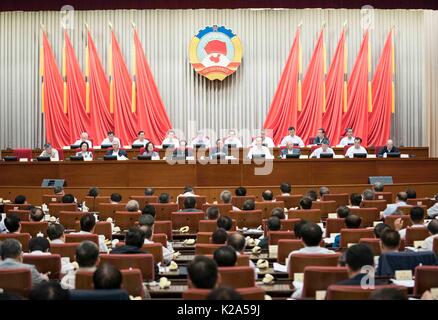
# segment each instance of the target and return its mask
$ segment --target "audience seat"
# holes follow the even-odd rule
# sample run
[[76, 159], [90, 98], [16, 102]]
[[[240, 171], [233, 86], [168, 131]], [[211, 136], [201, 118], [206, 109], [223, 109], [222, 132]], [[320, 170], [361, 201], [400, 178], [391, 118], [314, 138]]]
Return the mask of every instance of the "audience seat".
[[316, 298], [316, 291], [322, 290], [326, 290], [331, 285], [347, 279], [349, 278], [347, 267], [316, 266], [308, 266], [304, 268], [304, 277], [302, 293], [302, 298]]
[[304, 247], [302, 240], [298, 239], [280, 239], [278, 242], [277, 257], [277, 261], [282, 264], [286, 264], [286, 262], [285, 262], [289, 255], [292, 251], [298, 250]]
[[408, 289], [407, 287], [391, 285], [378, 285], [373, 288], [375, 289], [367, 289], [360, 286], [338, 285], [332, 285], [328, 287], [326, 298], [327, 296], [327, 300], [368, 300], [372, 292], [376, 290], [387, 288], [393, 288], [399, 290], [407, 297], [408, 293]]
[[33, 158], [32, 153], [32, 149], [26, 148], [19, 148], [13, 150], [13, 156], [15, 156], [19, 159], [21, 158], [25, 158], [29, 161]]
[[106, 301], [113, 300], [129, 300], [129, 295], [127, 291], [123, 289], [118, 290], [112, 289], [107, 290], [70, 290], [70, 300], [85, 300], [89, 301], [100, 300]]
[[[161, 243], [149, 243], [147, 244], [143, 244], [141, 250], [145, 252], [153, 255], [155, 264], [160, 262], [163, 263], [163, 247]], [[125, 245], [125, 242], [120, 242], [116, 243], [116, 247], [120, 247]]]
[[340, 193], [338, 194], [324, 194], [321, 200], [326, 201], [335, 201], [338, 208], [340, 206], [345, 206], [349, 204], [349, 197], [350, 197], [348, 193]]
[[29, 216], [30, 214], [30, 210], [10, 210], [6, 211], [5, 209], [5, 212], [7, 212], [7, 215], [13, 214], [17, 215], [20, 219], [21, 223], [23, 221], [28, 221], [30, 220]]
[[[196, 200], [196, 204], [195, 208], [201, 210], [202, 210], [202, 205], [206, 203], [206, 196], [193, 196]], [[185, 196], [182, 196], [178, 197], [178, 208], [180, 209], [184, 209], [184, 201], [186, 197]]]
[[221, 277], [221, 285], [226, 286], [233, 288], [247, 288], [255, 286], [255, 272], [253, 268], [248, 266], [240, 267], [242, 266], [237, 266], [233, 267], [219, 267], [218, 270]]
[[108, 222], [98, 221], [95, 226], [94, 233], [95, 234], [100, 235], [104, 235], [105, 237], [105, 239], [107, 239], [111, 240], [112, 238], [112, 227], [110, 222]]
[[321, 211], [318, 209], [313, 209], [303, 210], [299, 209], [301, 210], [290, 210], [288, 216], [288, 218], [292, 218], [305, 220], [310, 222], [319, 223], [321, 222]]
[[[295, 224], [301, 221], [301, 219], [282, 219], [281, 221], [280, 219], [281, 225], [281, 231], [294, 231], [294, 228]], [[262, 222], [262, 227], [264, 231], [264, 235], [267, 236], [267, 230], [268, 232], [267, 223], [268, 219], [263, 219]]]
[[359, 243], [369, 245], [372, 250], [374, 256], [380, 256], [381, 254], [381, 250], [380, 239], [374, 238], [361, 238], [359, 241]]
[[387, 204], [389, 204], [394, 203], [393, 199], [393, 195], [392, 192], [375, 192], [375, 200], [386, 200]]
[[255, 209], [257, 210], [261, 210], [263, 219], [268, 219], [271, 215], [272, 210], [275, 208], [279, 208], [283, 209], [284, 207], [284, 202], [282, 201], [276, 201], [272, 202], [266, 201], [262, 201], [264, 202], [255, 202]]
[[155, 268], [154, 259], [152, 254], [100, 254], [100, 264], [107, 263], [111, 264], [120, 270], [133, 268], [132, 269], [136, 268], [141, 270], [144, 281], [150, 281], [154, 280], [155, 276]]
[[369, 227], [373, 227], [373, 222], [381, 219], [379, 210], [376, 208], [350, 208], [350, 214], [353, 214], [358, 216], [361, 217], [362, 221], [361, 226], [363, 228]]
[[84, 215], [88, 213], [85, 212], [79, 211], [60, 211], [59, 214], [59, 219], [60, 223], [64, 226], [65, 229], [72, 229], [77, 230], [77, 224]]
[[357, 229], [341, 229], [340, 236], [340, 248], [347, 248], [348, 244], [352, 243], [354, 244], [358, 243], [361, 238], [372, 238], [374, 237], [374, 233], [373, 229], [361, 228]]
[[[409, 215], [411, 210], [413, 206], [407, 205], [409, 206], [399, 206], [398, 209], [403, 212], [401, 213], [404, 215]], [[418, 207], [424, 208], [423, 209], [426, 215], [427, 213], [427, 207], [425, 205], [422, 205]]]
[[199, 243], [195, 244], [195, 255], [204, 255], [213, 254], [215, 250], [219, 248], [220, 247], [224, 246], [224, 244], [219, 244], [201, 243], [197, 244]]
[[63, 195], [49, 194], [44, 194], [46, 195], [42, 195], [42, 202], [43, 204], [56, 203], [61, 203], [61, 202]]
[[98, 197], [85, 196], [84, 200], [86, 203], [86, 205], [89, 209], [89, 211], [93, 212], [98, 210], [98, 204], [101, 203], [111, 203], [110, 196], [96, 196]]
[[[240, 254], [238, 255], [237, 256], [236, 265], [234, 266], [242, 266], [244, 267], [249, 266], [250, 256], [247, 254]], [[213, 259], [214, 259], [213, 254], [203, 254], [203, 256]]]
[[6, 203], [8, 204], [4, 204], [4, 212], [9, 212], [11, 210], [31, 210], [29, 209], [32, 205], [27, 203], [25, 204], [20, 204]]
[[135, 221], [136, 223], [141, 215], [141, 213], [137, 212], [120, 211], [116, 211], [115, 213], [114, 220], [115, 225], [119, 227], [123, 231], [135, 226]]
[[120, 203], [116, 204], [108, 203], [100, 203], [99, 202], [97, 211], [98, 211], [99, 220], [104, 221], [105, 221], [109, 218], [115, 219], [116, 211], [125, 211], [126, 209], [126, 203]]
[[387, 201], [385, 200], [362, 200], [361, 205], [362, 208], [378, 208], [376, 209], [380, 212], [385, 210], [387, 206]]
[[0, 269], [0, 286], [4, 291], [8, 293], [22, 295], [20, 296], [27, 297], [31, 291], [32, 285], [32, 277], [30, 269], [24, 268], [19, 268], [15, 269]]
[[65, 242], [68, 243], [80, 243], [83, 241], [91, 241], [99, 245], [99, 239], [97, 234], [66, 234], [65, 237]]
[[[217, 228], [217, 220], [200, 220], [199, 223], [199, 232], [214, 232]], [[236, 220], [233, 219], [233, 223], [230, 231], [236, 231]]]
[[48, 206], [50, 216], [54, 216], [58, 218], [59, 218], [59, 213], [62, 211], [78, 211], [78, 207], [76, 203], [49, 203]]
[[277, 201], [283, 201], [284, 203], [284, 207], [288, 209], [299, 207], [299, 203], [303, 196], [302, 194], [298, 195], [280, 196], [276, 196], [275, 199]]
[[50, 246], [50, 252], [53, 254], [58, 254], [62, 257], [61, 258], [65, 257], [69, 257], [70, 261], [71, 262], [76, 261], [76, 250], [77, 246], [81, 243], [77, 242], [72, 242], [70, 243], [51, 243]]
[[438, 266], [417, 266], [415, 270], [415, 278], [414, 295], [421, 296], [426, 290], [430, 290], [432, 288], [438, 288]]
[[411, 226], [412, 224], [412, 222], [410, 218], [410, 215], [391, 215], [384, 218], [384, 223], [387, 224], [390, 228], [394, 229], [394, 223], [396, 219], [401, 218], [403, 222], [403, 227]]
[[199, 244], [207, 244], [211, 243], [210, 239], [211, 241], [212, 232], [198, 232], [196, 238], [196, 243]]
[[172, 223], [169, 219], [169, 221], [155, 221], [153, 228], [154, 234], [166, 234], [168, 240], [171, 241], [172, 241], [173, 237], [172, 228]]
[[211, 204], [204, 203], [202, 206], [201, 210], [205, 212], [207, 212], [207, 209], [211, 207], [215, 207], [218, 208], [220, 216], [221, 215], [227, 215], [228, 212], [232, 210], [232, 204], [227, 204], [221, 203], [215, 204]]
[[152, 237], [152, 241], [156, 243], [160, 243], [162, 246], [167, 247], [167, 239], [168, 239], [166, 234], [162, 233], [154, 233]]
[[407, 227], [406, 229], [406, 233], [405, 240], [406, 246], [412, 246], [414, 245], [414, 241], [422, 241], [426, 239], [426, 238], [430, 236], [430, 234], [427, 228], [428, 227]]
[[17, 240], [21, 243], [23, 252], [28, 252], [29, 248], [29, 246], [28, 246], [31, 236], [29, 233], [0, 233], [0, 241], [2, 241], [6, 239], [12, 239], [12, 238]]
[[154, 207], [156, 211], [155, 220], [158, 221], [170, 221], [172, 212], [176, 212], [178, 209], [178, 205], [175, 203], [151, 203], [150, 205], [154, 206]]
[[199, 221], [204, 219], [206, 213], [202, 212], [173, 212], [171, 215], [172, 226], [174, 230], [178, 230], [182, 227], [187, 226], [189, 227], [189, 233], [197, 233], [199, 228]]
[[32, 237], [36, 236], [40, 233], [46, 236], [47, 231], [48, 223], [47, 221], [41, 221], [37, 222], [33, 221], [25, 221], [21, 222], [21, 228], [20, 232], [23, 233], [29, 233]]
[[240, 228], [246, 227], [249, 228], [257, 228], [262, 225], [262, 211], [260, 210], [249, 210], [247, 211], [230, 211], [229, 214], [230, 217], [236, 220], [237, 227]]
[[408, 205], [417, 206], [426, 206], [427, 208], [428, 209], [433, 206], [433, 202], [432, 199], [428, 198], [417, 198], [413, 199], [407, 199], [407, 203]]
[[325, 200], [323, 201], [312, 201], [312, 209], [319, 209], [321, 212], [321, 218], [324, 220], [326, 220], [328, 216], [329, 213], [336, 213], [337, 207], [338, 207], [336, 201], [334, 200]]
[[135, 200], [139, 203], [139, 205], [140, 211], [145, 205], [158, 202], [158, 196], [146, 196], [142, 195], [144, 196], [130, 196], [130, 199]]
[[288, 263], [288, 274], [289, 278], [294, 279], [294, 273], [303, 273], [305, 268], [309, 266], [328, 266], [337, 267], [339, 259], [341, 255], [340, 253], [328, 254], [307, 254], [295, 253], [290, 256]]
[[[261, 288], [257, 287], [252, 287], [250, 288], [236, 288], [237, 293], [241, 296], [243, 300], [264, 300], [265, 290]], [[205, 300], [211, 291], [212, 290], [206, 289], [198, 289], [190, 288], [183, 292], [182, 296], [184, 300]]]
[[290, 239], [295, 239], [295, 233], [292, 231], [270, 231], [268, 232], [269, 236], [269, 245], [278, 245], [279, 240]]
[[340, 233], [341, 229], [346, 228], [345, 223], [345, 218], [328, 218], [326, 221], [326, 237], [331, 237], [329, 236], [333, 233]]
[[242, 209], [242, 207], [245, 201], [248, 200], [253, 200], [255, 203], [256, 199], [256, 196], [252, 195], [247, 195], [249, 196], [232, 196], [231, 201], [232, 205], [240, 209]]
[[55, 279], [59, 280], [61, 275], [61, 256], [58, 254], [47, 254], [41, 255], [23, 254], [23, 263], [27, 264], [34, 265], [39, 272], [45, 274], [49, 272], [49, 279]]
[[438, 257], [438, 237], [435, 237], [433, 240], [433, 251]]

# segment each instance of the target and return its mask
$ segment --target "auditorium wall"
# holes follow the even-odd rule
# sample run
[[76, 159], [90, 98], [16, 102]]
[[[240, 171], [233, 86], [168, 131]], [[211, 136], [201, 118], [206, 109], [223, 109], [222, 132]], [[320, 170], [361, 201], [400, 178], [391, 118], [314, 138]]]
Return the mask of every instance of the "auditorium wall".
[[[254, 130], [262, 126], [276, 88], [296, 31], [296, 26], [302, 21], [303, 70], [305, 71], [322, 25], [326, 21], [326, 41], [328, 64], [331, 61], [344, 20], [348, 23], [348, 65], [350, 73], [363, 35], [361, 25], [364, 18], [359, 10], [329, 9], [281, 10], [242, 10], [140, 10], [74, 11], [74, 27], [69, 33], [82, 68], [84, 64], [85, 31], [84, 22], [88, 23], [104, 66], [107, 66], [107, 51], [110, 39], [108, 20], [112, 22], [127, 63], [130, 67], [132, 36], [131, 20], [135, 22], [150, 65], [173, 126], [187, 132], [187, 136], [192, 136], [197, 128], [208, 128], [220, 135], [222, 129], [234, 128]], [[395, 25], [396, 91], [396, 111], [392, 120], [392, 135], [397, 145], [422, 146], [431, 145], [431, 155], [438, 156], [437, 102], [438, 38], [438, 12], [414, 10], [373, 10], [374, 23], [371, 35], [373, 73], [390, 27]], [[44, 24], [60, 67], [63, 38], [61, 26], [62, 15], [58, 11], [40, 12], [0, 12], [0, 148], [13, 147], [40, 147], [44, 142], [44, 129], [40, 98], [39, 47], [41, 40], [40, 22]], [[242, 65], [236, 73], [222, 82], [212, 82], [196, 74], [188, 61], [188, 46], [191, 39], [201, 28], [212, 24], [224, 25], [232, 29], [241, 39], [244, 51]]]

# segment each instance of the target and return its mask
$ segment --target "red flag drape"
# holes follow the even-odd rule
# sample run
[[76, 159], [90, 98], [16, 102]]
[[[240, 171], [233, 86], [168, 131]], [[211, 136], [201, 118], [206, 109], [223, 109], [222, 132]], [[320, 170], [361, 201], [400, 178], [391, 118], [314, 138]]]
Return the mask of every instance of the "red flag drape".
[[138, 126], [140, 130], [144, 130], [146, 138], [156, 144], [161, 144], [168, 130], [172, 128], [169, 118], [149, 66], [137, 32], [138, 31], [134, 31], [134, 38], [136, 69], [137, 103]]
[[324, 97], [324, 55], [323, 51], [324, 47], [324, 31], [322, 30], [318, 39], [315, 49], [313, 53], [305, 76], [303, 82], [303, 107], [298, 117], [297, 132], [306, 145], [310, 137], [316, 134], [318, 128], [322, 127], [322, 114], [324, 106], [323, 105], [325, 100]]
[[43, 76], [44, 82], [44, 94], [43, 101], [45, 117], [46, 141], [56, 148], [59, 148], [70, 144], [70, 140], [68, 128], [68, 116], [63, 112], [64, 108], [63, 103], [63, 80], [55, 59], [53, 52], [45, 32], [43, 32], [43, 44], [44, 66]]
[[354, 136], [362, 138], [364, 147], [368, 145], [367, 141], [368, 133], [368, 75], [369, 35], [368, 30], [365, 34], [348, 83], [348, 108], [346, 113], [344, 114], [342, 122], [342, 131], [349, 127], [353, 128]]
[[86, 112], [85, 104], [86, 94], [86, 87], [84, 78], [80, 68], [72, 45], [67, 32], [64, 32], [65, 45], [66, 63], [67, 100], [69, 123], [69, 130], [71, 143], [79, 139], [81, 132], [88, 132], [90, 128], [90, 121], [89, 116]]
[[298, 104], [298, 87], [299, 57], [300, 28], [296, 32], [295, 38], [277, 88], [265, 121], [264, 124], [264, 128], [272, 130], [272, 136], [275, 144], [279, 144], [284, 136], [287, 135], [288, 127], [296, 125]]
[[114, 86], [114, 127], [116, 136], [118, 136], [123, 144], [131, 144], [137, 135], [136, 128], [137, 130], [137, 118], [136, 114], [132, 112], [131, 107], [132, 98], [131, 93], [131, 87], [132, 81], [128, 70], [116, 38], [113, 31], [111, 35], [112, 57], [112, 66]]
[[373, 110], [369, 117], [369, 128], [368, 143], [369, 145], [380, 146], [385, 144], [390, 135], [391, 123], [392, 95], [392, 69], [393, 65], [392, 42], [392, 30], [388, 36], [379, 61], [375, 72], [372, 84], [373, 104]]
[[335, 53], [326, 78], [326, 99], [327, 103], [326, 107], [326, 111], [323, 116], [322, 122], [322, 126], [325, 130], [326, 134], [330, 141], [331, 145], [335, 145], [339, 142], [342, 132], [341, 124], [342, 122], [343, 98], [344, 73], [345, 55], [345, 30], [343, 30], [340, 37]]
[[91, 126], [90, 127], [90, 137], [92, 138], [95, 145], [99, 145], [106, 136], [108, 131], [114, 130], [114, 121], [109, 109], [109, 83], [99, 57], [90, 33], [89, 31], [87, 34], [87, 46], [89, 70], [89, 75], [88, 80], [90, 88], [90, 93], [89, 101]]

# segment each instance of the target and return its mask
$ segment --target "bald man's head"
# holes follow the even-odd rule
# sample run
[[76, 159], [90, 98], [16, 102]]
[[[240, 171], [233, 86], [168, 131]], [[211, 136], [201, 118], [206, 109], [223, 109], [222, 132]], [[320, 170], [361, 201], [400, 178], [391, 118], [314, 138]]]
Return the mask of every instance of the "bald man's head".
[[242, 252], [245, 248], [246, 241], [243, 235], [239, 233], [233, 233], [228, 237], [227, 244], [232, 247], [238, 252]]

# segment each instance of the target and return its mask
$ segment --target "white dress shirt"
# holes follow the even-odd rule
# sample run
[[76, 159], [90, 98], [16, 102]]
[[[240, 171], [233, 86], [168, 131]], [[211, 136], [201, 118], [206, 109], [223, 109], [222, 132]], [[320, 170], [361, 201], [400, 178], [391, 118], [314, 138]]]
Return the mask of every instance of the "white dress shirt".
[[170, 138], [166, 138], [162, 141], [162, 145], [171, 144], [173, 144], [175, 148], [178, 148], [179, 146], [179, 140], [175, 138], [171, 139]]
[[60, 283], [63, 288], [66, 289], [70, 290], [74, 290], [75, 288], [76, 275], [77, 271], [85, 271], [94, 272], [96, 271], [96, 267], [80, 267], [76, 270], [72, 270], [69, 272], [62, 278]]
[[102, 141], [101, 145], [107, 145], [111, 144], [111, 146], [113, 142], [118, 142], [120, 146], [120, 139], [116, 137], [113, 138], [113, 141], [110, 141], [108, 137], [106, 138]]
[[231, 144], [237, 145], [236, 146], [236, 148], [242, 148], [242, 144], [239, 138], [236, 137], [232, 138], [234, 137], [230, 137], [226, 139], [225, 138], [224, 145]]
[[50, 161], [59, 161], [59, 154], [57, 149], [52, 148], [52, 150], [51, 154], [47, 153], [47, 151], [45, 150], [39, 155], [42, 157], [50, 157]]
[[[163, 248], [162, 250], [164, 263], [167, 265], [172, 261], [173, 257], [173, 252], [168, 249], [167, 247], [163, 246], [161, 247]], [[156, 243], [150, 240], [146, 239], [145, 239], [144, 242], [146, 244], [151, 244]]]
[[320, 148], [315, 149], [312, 153], [309, 158], [316, 157], [316, 158], [320, 158], [320, 156], [322, 153], [327, 154], [334, 154], [334, 152], [332, 148], [326, 148], [328, 149], [324, 152], [322, 147], [318, 147]]
[[429, 251], [433, 251], [433, 245], [434, 239], [438, 237], [438, 234], [434, 234], [436, 235], [432, 235], [425, 239], [423, 244], [422, 247], [424, 250]]
[[289, 254], [287, 259], [286, 261], [286, 265], [287, 265], [289, 261], [292, 254], [334, 254], [335, 252], [326, 248], [319, 246], [307, 246], [297, 250], [293, 251]]
[[92, 160], [93, 158], [93, 156], [91, 152], [89, 151], [83, 152], [81, 151], [76, 153], [76, 156], [81, 156], [85, 159], [83, 160]]
[[386, 209], [384, 210], [383, 215], [385, 217], [389, 216], [390, 215], [394, 214], [399, 206], [408, 206], [408, 204], [406, 202], [402, 201], [391, 204], [388, 204]]
[[138, 139], [137, 139], [131, 144], [136, 145], [143, 145], [144, 148], [148, 142], [149, 143], [150, 142], [146, 139], [145, 139], [142, 141], [141, 141]]
[[353, 158], [354, 156], [354, 154], [367, 154], [367, 150], [363, 147], [361, 146], [358, 148], [356, 148], [353, 144], [347, 151], [345, 155], [345, 157], [349, 158]]
[[431, 207], [427, 210], [427, 213], [430, 218], [434, 218], [438, 216], [438, 202], [436, 203]]
[[77, 145], [78, 146], [83, 142], [87, 142], [89, 148], [92, 148], [92, 142], [90, 140], [86, 140], [84, 141], [81, 139], [77, 140], [73, 145]]
[[294, 144], [298, 144], [300, 148], [305, 146], [304, 143], [300, 137], [296, 135], [293, 136], [287, 135], [282, 140], [280, 144], [281, 146], [285, 146], [288, 142], [290, 142]]
[[[275, 146], [274, 142], [273, 141], [270, 137], [266, 137], [262, 140], [262, 144], [266, 144], [268, 148], [274, 148]], [[255, 138], [251, 144], [251, 146], [256, 146], [256, 140]]]
[[254, 146], [252, 147], [251, 147], [248, 153], [248, 158], [251, 159], [252, 159], [252, 155], [256, 155], [263, 154], [265, 155], [265, 159], [271, 159], [273, 158], [268, 147], [263, 146], [257, 147], [259, 146]]
[[350, 137], [347, 136], [343, 138], [342, 138], [339, 144], [339, 146], [343, 147], [350, 144], [354, 144], [355, 137], [348, 138]]
[[204, 148], [210, 148], [210, 140], [208, 138], [204, 137], [196, 137], [191, 141], [191, 145], [194, 147], [198, 144], [202, 144], [206, 147]]

